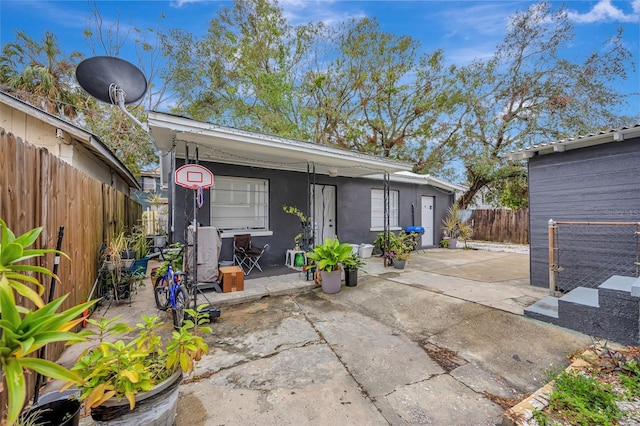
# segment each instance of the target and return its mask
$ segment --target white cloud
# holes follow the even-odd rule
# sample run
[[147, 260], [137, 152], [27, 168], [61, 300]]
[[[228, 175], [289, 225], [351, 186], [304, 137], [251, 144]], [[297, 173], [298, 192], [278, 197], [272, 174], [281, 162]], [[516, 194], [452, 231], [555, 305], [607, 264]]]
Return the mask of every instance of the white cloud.
[[611, 3], [611, 0], [600, 0], [590, 11], [582, 14], [578, 12], [570, 10], [568, 12], [568, 17], [573, 21], [577, 23], [590, 23], [615, 21], [624, 22], [640, 22], [640, 0], [634, 0], [631, 4], [633, 12], [627, 13]]

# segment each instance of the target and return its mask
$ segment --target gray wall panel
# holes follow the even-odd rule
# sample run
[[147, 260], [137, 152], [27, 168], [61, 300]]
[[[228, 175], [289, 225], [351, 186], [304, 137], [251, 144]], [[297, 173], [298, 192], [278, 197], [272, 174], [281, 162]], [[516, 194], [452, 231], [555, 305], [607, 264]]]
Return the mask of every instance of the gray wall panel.
[[[533, 157], [529, 161], [531, 280], [533, 286], [548, 287], [548, 222], [550, 218], [559, 221], [616, 221], [621, 222], [640, 221], [640, 138], [552, 154]], [[585, 244], [585, 256], [589, 257], [597, 269], [602, 261], [597, 254], [589, 254], [589, 239], [585, 237], [585, 241], [575, 244]]]
[[[253, 238], [257, 245], [270, 244], [270, 250], [265, 255], [261, 264], [284, 264], [286, 250], [293, 247], [294, 238], [300, 231], [298, 218], [282, 211], [282, 205], [293, 205], [306, 212], [308, 180], [306, 173], [238, 166], [216, 163], [201, 162], [202, 165], [212, 170], [215, 176], [229, 176], [263, 178], [269, 179], [270, 197], [270, 228], [273, 232], [273, 236]], [[336, 231], [341, 242], [356, 243], [372, 243], [378, 232], [370, 231], [371, 188], [383, 189], [383, 182], [378, 180], [337, 177], [333, 178], [325, 175], [316, 175], [315, 184], [336, 185]], [[402, 228], [412, 225], [411, 204], [414, 204], [416, 226], [421, 221], [421, 196], [435, 196], [435, 221], [434, 240], [436, 244], [441, 238], [441, 223], [453, 198], [449, 192], [429, 186], [391, 182], [391, 190], [399, 190], [399, 220]], [[190, 223], [193, 216], [193, 200], [191, 191], [185, 196], [187, 190], [177, 186], [176, 191], [176, 201], [175, 240], [184, 241], [184, 231], [186, 224]], [[198, 213], [199, 222], [204, 226], [209, 226], [209, 196], [205, 193], [205, 203]], [[232, 238], [223, 238], [220, 260], [232, 260]], [[178, 160], [177, 167], [183, 165], [183, 160]]]

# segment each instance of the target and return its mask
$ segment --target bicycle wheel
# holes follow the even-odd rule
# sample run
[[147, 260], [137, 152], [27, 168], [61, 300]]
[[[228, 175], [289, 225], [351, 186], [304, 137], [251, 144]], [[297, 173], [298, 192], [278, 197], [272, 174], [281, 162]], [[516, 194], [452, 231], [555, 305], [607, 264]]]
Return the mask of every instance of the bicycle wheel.
[[170, 305], [169, 296], [170, 285], [169, 280], [164, 275], [157, 278], [154, 287], [154, 296], [157, 308], [164, 311], [167, 310]]
[[189, 295], [184, 287], [180, 286], [176, 291], [175, 298], [175, 304], [172, 308], [172, 312], [174, 328], [179, 329], [183, 325], [185, 317], [185, 308], [188, 308], [190, 301]]

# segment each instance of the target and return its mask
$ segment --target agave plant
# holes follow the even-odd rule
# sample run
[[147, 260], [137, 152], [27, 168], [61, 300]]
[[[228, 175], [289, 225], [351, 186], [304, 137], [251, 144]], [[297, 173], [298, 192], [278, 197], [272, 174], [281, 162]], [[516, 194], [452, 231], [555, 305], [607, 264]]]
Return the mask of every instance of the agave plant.
[[[57, 342], [76, 342], [84, 340], [83, 334], [71, 331], [82, 321], [81, 314], [96, 301], [81, 304], [57, 313], [67, 296], [63, 296], [45, 305], [40, 296], [43, 292], [43, 287], [32, 274], [37, 273], [53, 276], [51, 272], [40, 266], [20, 264], [22, 261], [56, 251], [43, 249], [27, 249], [37, 238], [42, 228], [37, 228], [17, 238], [7, 227], [4, 221], [0, 220], [1, 235], [0, 255], [0, 389], [4, 380], [6, 381], [8, 398], [8, 409], [6, 415], [7, 424], [11, 425], [17, 420], [26, 401], [26, 389], [25, 370], [32, 370], [44, 376], [67, 381], [82, 381], [78, 375], [50, 361], [31, 356], [47, 344]], [[16, 292], [37, 305], [36, 310], [16, 304]], [[29, 286], [29, 282], [38, 288], [38, 293]]]

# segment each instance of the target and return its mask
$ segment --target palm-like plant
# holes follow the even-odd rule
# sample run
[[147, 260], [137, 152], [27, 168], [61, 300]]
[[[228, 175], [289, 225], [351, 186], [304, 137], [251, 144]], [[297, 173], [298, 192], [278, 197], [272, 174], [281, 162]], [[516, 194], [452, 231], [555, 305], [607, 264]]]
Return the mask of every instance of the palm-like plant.
[[[41, 273], [52, 276], [51, 272], [42, 267], [21, 263], [26, 260], [34, 258], [57, 250], [35, 249], [27, 249], [34, 243], [41, 232], [41, 228], [34, 229], [17, 238], [7, 227], [4, 221], [0, 219], [0, 382], [6, 381], [9, 405], [6, 417], [8, 425], [12, 425], [18, 417], [26, 400], [26, 389], [25, 370], [32, 370], [45, 376], [62, 380], [80, 382], [79, 376], [51, 361], [30, 357], [50, 342], [74, 342], [84, 340], [82, 335], [71, 331], [83, 319], [78, 317], [96, 301], [88, 302], [68, 309], [62, 312], [57, 313], [67, 296], [63, 296], [45, 305], [41, 298], [43, 287], [32, 274]], [[15, 293], [20, 294], [35, 304], [38, 309], [32, 310], [17, 303]], [[33, 290], [28, 284], [36, 285], [38, 291]]]
[[69, 57], [64, 57], [58, 45], [55, 35], [47, 31], [40, 42], [31, 38], [23, 31], [18, 31], [14, 42], [4, 45], [0, 59], [0, 83], [21, 91], [16, 95], [26, 101], [38, 106], [44, 105], [45, 109], [51, 113], [62, 113], [69, 117], [75, 117], [77, 106], [82, 104], [81, 99], [83, 98], [71, 83], [73, 79], [73, 73], [81, 56], [80, 52], [73, 52]]

